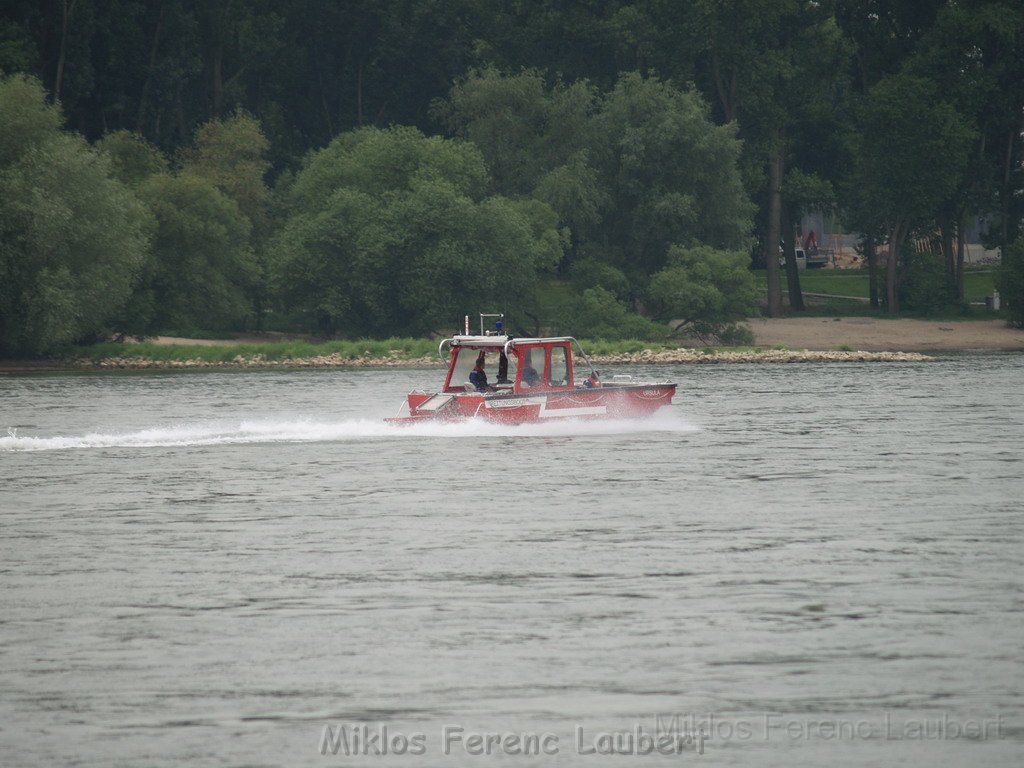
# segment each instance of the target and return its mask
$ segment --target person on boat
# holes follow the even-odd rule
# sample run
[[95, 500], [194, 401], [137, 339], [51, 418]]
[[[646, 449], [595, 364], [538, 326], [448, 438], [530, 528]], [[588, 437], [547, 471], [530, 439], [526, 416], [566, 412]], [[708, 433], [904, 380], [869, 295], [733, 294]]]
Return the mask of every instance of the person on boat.
[[530, 356], [527, 355], [522, 373], [522, 385], [529, 387], [535, 387], [539, 385], [541, 380], [539, 375], [535, 368], [532, 365], [532, 361]]
[[484, 369], [484, 355], [482, 352], [478, 357], [474, 368], [469, 375], [469, 381], [475, 387], [478, 392], [486, 392], [495, 389], [488, 383], [486, 371]]
[[597, 371], [592, 371], [589, 377], [585, 380], [584, 385], [588, 388], [596, 388], [601, 386], [598, 376]]
[[[497, 379], [496, 384], [510, 384], [511, 382], [508, 378], [508, 359], [503, 349], [499, 354], [499, 359]], [[500, 320], [498, 324], [500, 327]]]

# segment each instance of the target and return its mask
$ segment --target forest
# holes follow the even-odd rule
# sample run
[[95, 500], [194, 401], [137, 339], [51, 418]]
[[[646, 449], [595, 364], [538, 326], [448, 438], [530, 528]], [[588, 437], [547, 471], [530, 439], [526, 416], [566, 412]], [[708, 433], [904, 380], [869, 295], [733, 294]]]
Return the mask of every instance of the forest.
[[874, 308], [887, 314], [964, 306], [966, 229], [980, 219], [986, 246], [1003, 253], [998, 282], [1012, 322], [1024, 326], [1024, 6], [1018, 0], [12, 0], [0, 3], [0, 356], [34, 356], [109, 337], [284, 329], [343, 339], [450, 332], [467, 312], [506, 311], [517, 334], [550, 330], [593, 338], [661, 339], [675, 333], [742, 341], [736, 321], [758, 313], [776, 316], [805, 310], [794, 251], [795, 226], [807, 211], [828, 211], [859, 237]]

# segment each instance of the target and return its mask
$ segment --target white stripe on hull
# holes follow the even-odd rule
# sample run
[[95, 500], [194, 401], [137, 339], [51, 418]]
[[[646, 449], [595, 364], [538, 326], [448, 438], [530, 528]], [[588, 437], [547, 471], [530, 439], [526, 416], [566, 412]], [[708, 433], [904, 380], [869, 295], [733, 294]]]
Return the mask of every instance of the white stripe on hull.
[[541, 407], [538, 417], [543, 418], [574, 417], [586, 416], [605, 415], [607, 412], [607, 406], [580, 407], [564, 408], [556, 408], [548, 409], [546, 401]]
[[608, 411], [606, 405], [596, 406], [549, 408], [547, 398], [518, 398], [516, 399], [485, 402], [485, 408], [489, 410], [497, 410], [530, 407], [539, 404], [538, 418], [564, 418], [605, 415]]

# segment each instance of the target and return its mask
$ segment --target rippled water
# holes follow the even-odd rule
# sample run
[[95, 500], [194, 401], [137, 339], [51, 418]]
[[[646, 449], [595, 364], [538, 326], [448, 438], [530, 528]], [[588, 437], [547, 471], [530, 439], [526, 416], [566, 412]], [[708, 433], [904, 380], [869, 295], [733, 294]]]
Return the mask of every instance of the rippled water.
[[[436, 383], [433, 371], [337, 371], [31, 376], [0, 376], [0, 761], [1, 765], [647, 765], [1020, 765], [1024, 758], [1024, 395], [1024, 356], [976, 355], [936, 363], [653, 367], [645, 372], [680, 382], [678, 402], [653, 421], [515, 428], [473, 425], [391, 428], [379, 420], [397, 411], [405, 390]], [[636, 730], [702, 735], [673, 757], [585, 755], [605, 734]], [[319, 754], [325, 726], [350, 741], [361, 725], [422, 744], [422, 754], [354, 756]], [[469, 736], [493, 732], [557, 737], [540, 756], [469, 755]]]

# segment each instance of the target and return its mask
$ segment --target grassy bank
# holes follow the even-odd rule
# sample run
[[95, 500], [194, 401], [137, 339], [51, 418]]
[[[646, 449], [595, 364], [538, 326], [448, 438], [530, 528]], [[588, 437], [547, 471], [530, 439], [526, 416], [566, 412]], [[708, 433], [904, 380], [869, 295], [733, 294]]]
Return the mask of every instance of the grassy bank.
[[[292, 341], [258, 343], [188, 344], [163, 344], [151, 342], [110, 342], [77, 347], [65, 358], [69, 361], [80, 361], [97, 364], [113, 360], [149, 360], [157, 362], [182, 362], [225, 363], [261, 360], [273, 363], [330, 359], [335, 362], [349, 361], [364, 364], [377, 359], [382, 362], [421, 361], [426, 358], [437, 359], [438, 341], [426, 339], [393, 338], [382, 340], [330, 341], [320, 343]], [[607, 341], [581, 342], [589, 355], [603, 357], [634, 354], [647, 350], [658, 352], [678, 348], [674, 343], [659, 344], [637, 340]]]
[[[870, 294], [867, 269], [844, 270], [824, 269], [806, 269], [799, 272], [801, 290], [805, 292], [836, 295], [868, 299]], [[982, 303], [993, 291], [998, 270], [990, 268], [982, 269], [967, 269], [964, 274], [965, 301]], [[767, 274], [765, 270], [755, 270], [754, 275], [759, 287], [766, 291], [767, 281]], [[786, 288], [784, 271], [781, 275], [782, 287]]]
[[335, 357], [345, 360], [360, 360], [369, 358], [390, 359], [416, 359], [436, 354], [437, 344], [428, 339], [392, 338], [384, 340], [331, 341], [319, 343], [292, 341], [258, 343], [190, 344], [161, 344], [150, 342], [131, 342], [127, 343], [109, 342], [75, 348], [68, 357], [95, 362], [115, 358], [140, 358], [158, 361], [175, 361], [198, 360], [206, 362], [230, 362], [238, 358], [250, 360], [258, 358], [276, 362], [324, 357]]

